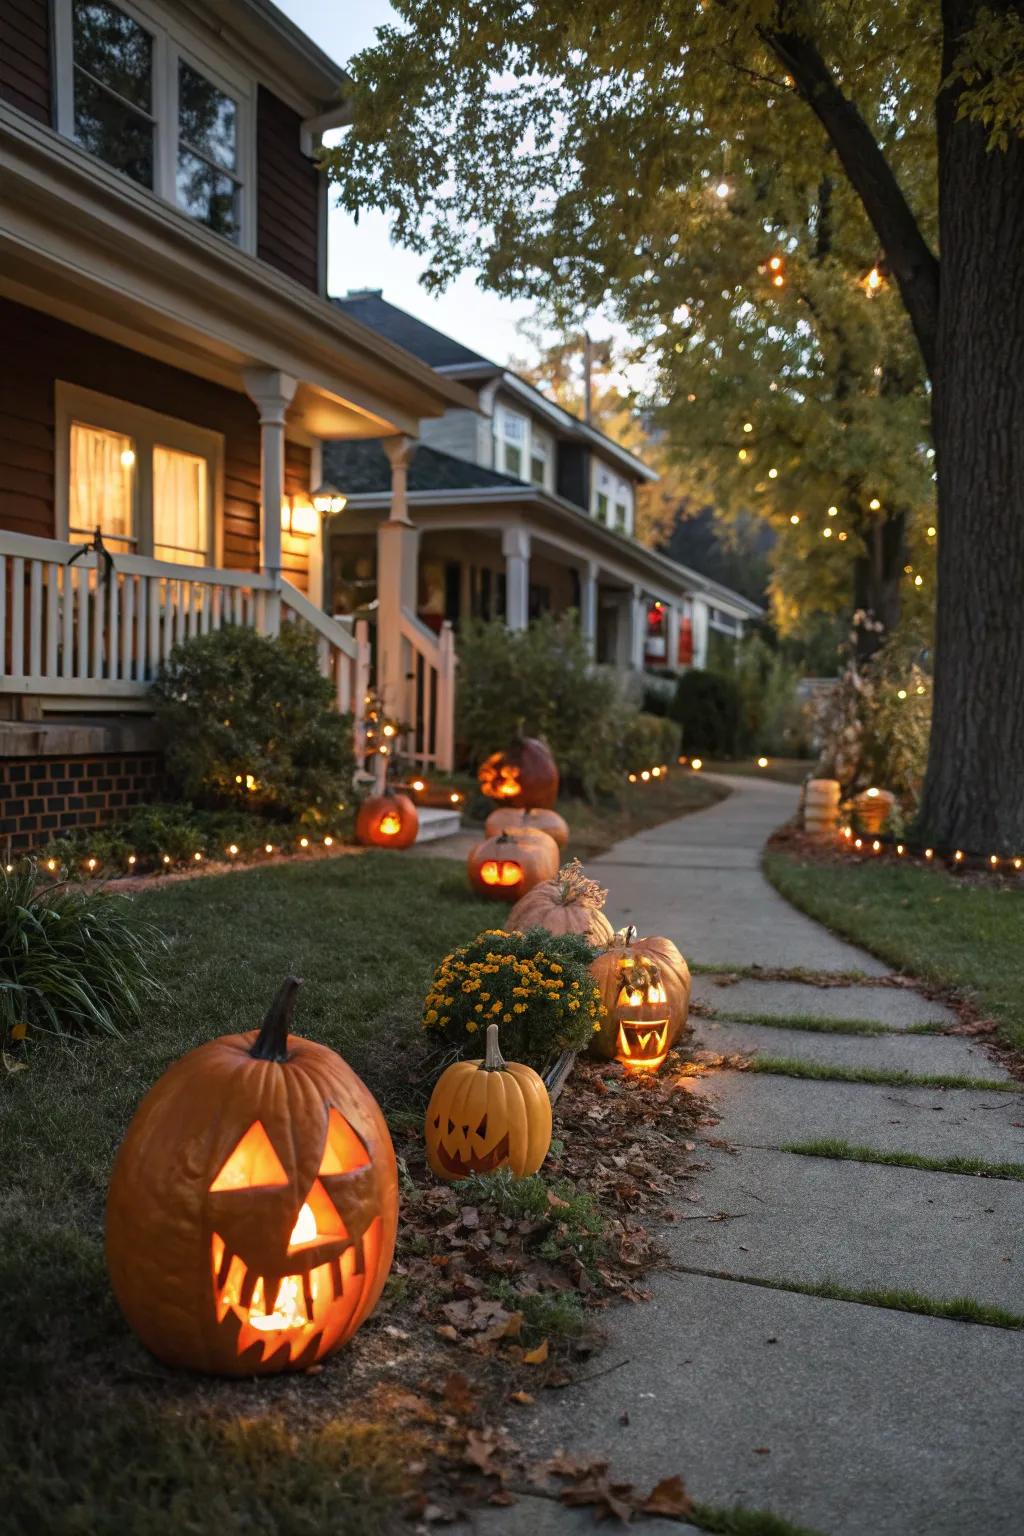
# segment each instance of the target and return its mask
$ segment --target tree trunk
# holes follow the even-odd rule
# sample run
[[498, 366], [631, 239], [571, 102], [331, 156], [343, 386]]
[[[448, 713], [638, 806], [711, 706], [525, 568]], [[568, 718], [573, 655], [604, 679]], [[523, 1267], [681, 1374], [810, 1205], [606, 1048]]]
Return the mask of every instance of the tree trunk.
[[866, 553], [857, 559], [854, 570], [854, 605], [856, 610], [865, 612], [871, 622], [870, 626], [861, 623], [857, 628], [857, 655], [860, 662], [870, 659], [898, 624], [900, 618], [904, 555], [905, 515], [900, 513], [872, 524], [863, 534]]
[[[984, 129], [956, 118], [957, 89], [941, 91], [938, 102], [941, 273], [933, 409], [938, 486], [938, 580], [933, 723], [920, 823], [921, 834], [936, 847], [986, 854], [1024, 854], [1024, 144], [1014, 137], [1008, 150], [987, 150]], [[946, 43], [943, 77], [948, 74], [959, 38], [977, 17], [977, 0], [943, 0]]]

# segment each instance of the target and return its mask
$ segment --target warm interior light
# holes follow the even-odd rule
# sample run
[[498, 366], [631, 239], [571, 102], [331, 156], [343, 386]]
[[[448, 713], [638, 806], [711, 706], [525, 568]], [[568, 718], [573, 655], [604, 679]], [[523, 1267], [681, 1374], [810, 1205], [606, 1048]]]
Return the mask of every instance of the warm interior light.
[[401, 831], [401, 820], [399, 816], [391, 811], [383, 815], [379, 824], [379, 829], [382, 835], [389, 836], [395, 836]]
[[284, 499], [281, 509], [281, 526], [283, 531], [293, 536], [307, 538], [316, 536], [320, 526], [320, 514], [313, 503], [298, 497]]
[[522, 869], [517, 863], [505, 860], [488, 860], [482, 864], [480, 874], [483, 881], [486, 885], [511, 887], [519, 883], [522, 878]]

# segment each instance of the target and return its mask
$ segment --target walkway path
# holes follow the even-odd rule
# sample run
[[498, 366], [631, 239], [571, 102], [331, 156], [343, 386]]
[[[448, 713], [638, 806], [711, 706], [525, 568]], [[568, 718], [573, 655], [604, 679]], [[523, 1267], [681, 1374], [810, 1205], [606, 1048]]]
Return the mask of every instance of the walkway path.
[[[797, 1155], [784, 1146], [829, 1137], [881, 1149], [1024, 1163], [1024, 1099], [1007, 1092], [866, 1084], [719, 1071], [701, 1082], [723, 1119], [711, 1134], [731, 1149], [708, 1147], [700, 1208], [666, 1230], [664, 1240], [676, 1268], [656, 1278], [650, 1305], [616, 1308], [608, 1317], [609, 1344], [594, 1382], [544, 1396], [530, 1425], [536, 1444], [610, 1458], [613, 1473], [643, 1488], [678, 1471], [693, 1496], [712, 1505], [759, 1507], [831, 1536], [1020, 1536], [1024, 1521], [1024, 1333], [801, 1293], [793, 1287], [832, 1285], [859, 1291], [912, 1291], [939, 1300], [966, 1296], [1024, 1315], [1024, 1183]], [[756, 965], [882, 975], [886, 968], [795, 912], [766, 884], [758, 865], [764, 839], [793, 811], [796, 792], [786, 786], [735, 778], [728, 801], [620, 843], [590, 867], [608, 889], [611, 919], [672, 937], [691, 961], [723, 969]], [[715, 1014], [695, 1020], [699, 1045], [828, 1063], [997, 1079], [1004, 1075], [980, 1047], [962, 1038], [917, 1033], [912, 1026], [951, 1021], [945, 1009], [907, 990], [864, 986], [828, 987], [701, 975], [695, 978], [694, 998]], [[592, 1528], [591, 1515], [527, 1496], [517, 1506], [477, 1517], [475, 1528], [489, 1536], [568, 1536]], [[735, 1021], [736, 1016], [857, 1020], [884, 1025], [885, 1034], [826, 1033]], [[691, 1528], [659, 1520], [638, 1528], [667, 1536]]]

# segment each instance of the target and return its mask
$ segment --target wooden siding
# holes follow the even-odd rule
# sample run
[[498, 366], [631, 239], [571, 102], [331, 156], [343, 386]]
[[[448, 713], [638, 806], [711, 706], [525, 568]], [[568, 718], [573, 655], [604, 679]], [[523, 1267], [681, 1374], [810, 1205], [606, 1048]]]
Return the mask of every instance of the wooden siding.
[[320, 175], [313, 163], [302, 154], [300, 145], [301, 117], [263, 86], [259, 87], [257, 110], [257, 256], [312, 291], [320, 292], [319, 252], [320, 248]]
[[0, 10], [0, 98], [47, 126], [52, 122], [51, 91], [50, 13], [48, 0], [3, 0]]
[[[43, 537], [55, 537], [54, 482], [55, 386], [58, 380], [79, 385], [221, 433], [224, 439], [223, 528], [223, 568], [258, 570], [260, 545], [260, 437], [256, 406], [246, 397], [30, 309], [0, 299], [0, 333], [7, 343], [8, 369], [0, 372], [0, 528]], [[310, 450], [301, 444], [286, 444], [286, 489], [290, 495], [309, 490]], [[286, 540], [285, 574], [305, 591], [308, 540]]]

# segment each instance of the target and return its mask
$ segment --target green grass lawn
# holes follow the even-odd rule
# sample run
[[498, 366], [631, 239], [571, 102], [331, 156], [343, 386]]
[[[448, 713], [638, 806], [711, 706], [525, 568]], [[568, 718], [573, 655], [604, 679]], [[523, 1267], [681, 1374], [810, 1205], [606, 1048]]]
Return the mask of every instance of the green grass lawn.
[[304, 977], [296, 1028], [336, 1048], [366, 1080], [395, 1122], [422, 1109], [433, 1075], [422, 1068], [421, 1001], [439, 956], [500, 916], [468, 893], [462, 870], [442, 860], [407, 861], [393, 854], [367, 854], [308, 864], [292, 864], [168, 886], [139, 897], [140, 912], [169, 934], [169, 948], [157, 966], [170, 995], [129, 1038], [34, 1050], [28, 1071], [0, 1077], [0, 1292], [4, 1300], [4, 1361], [0, 1416], [6, 1456], [4, 1528], [81, 1536], [192, 1532], [317, 1533], [329, 1530], [372, 1536], [395, 1530], [397, 1488], [408, 1453], [387, 1425], [360, 1416], [359, 1363], [374, 1346], [371, 1324], [318, 1375], [239, 1383], [193, 1379], [163, 1370], [130, 1336], [112, 1298], [105, 1273], [102, 1239], [106, 1186], [114, 1153], [137, 1102], [170, 1061], [214, 1036], [255, 1026], [285, 973]]
[[837, 863], [808, 860], [770, 849], [763, 860], [766, 874], [779, 891], [796, 906], [841, 935], [863, 946], [897, 969], [968, 999], [982, 1015], [997, 1021], [1003, 1040], [1024, 1051], [1024, 991], [1020, 985], [1024, 950], [1024, 887], [1009, 884], [971, 883], [942, 871], [885, 860], [869, 863]]

